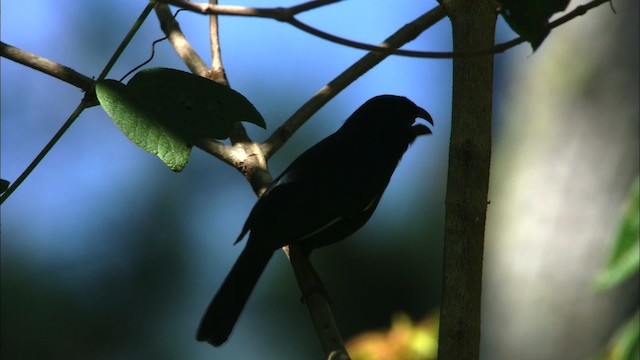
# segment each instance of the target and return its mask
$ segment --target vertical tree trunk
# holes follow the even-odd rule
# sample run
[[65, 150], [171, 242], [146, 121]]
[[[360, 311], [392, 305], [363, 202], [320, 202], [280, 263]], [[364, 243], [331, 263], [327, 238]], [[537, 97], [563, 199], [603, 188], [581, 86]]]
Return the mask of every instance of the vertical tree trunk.
[[[446, 200], [444, 259], [444, 272], [438, 359], [442, 360], [479, 359], [481, 290], [483, 250], [491, 149], [493, 66], [493, 55], [477, 57], [455, 58], [453, 62], [453, 81], [452, 120]], [[485, 0], [447, 0], [442, 3], [448, 11], [452, 24], [454, 51], [486, 48], [493, 45], [496, 19], [496, 8], [493, 2]]]

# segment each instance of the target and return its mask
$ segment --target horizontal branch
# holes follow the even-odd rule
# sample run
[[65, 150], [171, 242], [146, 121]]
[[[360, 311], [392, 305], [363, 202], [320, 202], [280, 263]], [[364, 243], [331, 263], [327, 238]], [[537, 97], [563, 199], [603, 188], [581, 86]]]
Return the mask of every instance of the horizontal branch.
[[161, 0], [160, 2], [173, 5], [191, 11], [208, 15], [224, 15], [243, 16], [269, 18], [285, 22], [289, 20], [299, 13], [314, 9], [340, 1], [341, 0], [323, 0], [309, 1], [301, 4], [286, 8], [281, 7], [269, 8], [256, 8], [240, 6], [222, 5], [209, 4], [193, 2], [186, 0]]

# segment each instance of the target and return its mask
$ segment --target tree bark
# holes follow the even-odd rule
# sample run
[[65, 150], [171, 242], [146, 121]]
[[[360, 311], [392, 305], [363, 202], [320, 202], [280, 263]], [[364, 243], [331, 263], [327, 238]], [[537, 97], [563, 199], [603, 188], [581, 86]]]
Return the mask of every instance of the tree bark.
[[[453, 62], [453, 83], [452, 120], [446, 200], [443, 283], [438, 358], [442, 360], [453, 359], [478, 359], [480, 342], [480, 317], [483, 251], [491, 150], [493, 67], [493, 54], [475, 57], [455, 58]], [[452, 26], [454, 51], [459, 51], [491, 47], [494, 43], [496, 8], [492, 1], [448, 0], [442, 2], [449, 14]]]

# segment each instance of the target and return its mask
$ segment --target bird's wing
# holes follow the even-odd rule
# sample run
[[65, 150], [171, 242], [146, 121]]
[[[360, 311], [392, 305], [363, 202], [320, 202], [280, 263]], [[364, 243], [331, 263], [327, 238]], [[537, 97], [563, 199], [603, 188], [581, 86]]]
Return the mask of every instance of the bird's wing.
[[[245, 232], [251, 230], [252, 237], [267, 238], [273, 243], [274, 249], [321, 233], [346, 218], [351, 218], [369, 210], [379, 199], [381, 191], [366, 191], [370, 184], [365, 180], [352, 175], [358, 161], [353, 152], [345, 152], [344, 144], [338, 144], [340, 140], [330, 136], [300, 156], [277, 178], [254, 207], [245, 225]], [[352, 176], [342, 176], [347, 173]], [[340, 149], [339, 153], [333, 149]]]
[[291, 181], [278, 185], [260, 199], [252, 211], [247, 221], [247, 225], [252, 233], [252, 237], [263, 238], [269, 238], [275, 249], [318, 233], [349, 215], [342, 209], [341, 198], [324, 186], [318, 186], [314, 188], [308, 188], [304, 182]]

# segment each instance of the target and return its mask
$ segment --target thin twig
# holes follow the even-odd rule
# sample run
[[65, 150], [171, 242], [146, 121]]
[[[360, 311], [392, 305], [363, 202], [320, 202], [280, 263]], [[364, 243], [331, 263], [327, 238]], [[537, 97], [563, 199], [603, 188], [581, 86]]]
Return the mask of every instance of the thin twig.
[[[606, 2], [612, 4], [612, 0], [595, 0], [591, 2], [577, 7], [575, 9], [563, 16], [550, 23], [549, 25], [551, 29], [560, 26], [576, 17], [584, 15], [590, 10]], [[611, 9], [613, 10], [615, 14], [615, 10]]]
[[[268, 160], [289, 138], [302, 125], [317, 111], [331, 99], [362, 75], [386, 58], [389, 54], [371, 51], [335, 78], [321, 89], [301, 107], [281, 126], [261, 145]], [[441, 6], [437, 6], [412, 22], [402, 27], [384, 41], [380, 46], [393, 49], [413, 40], [420, 34], [446, 16], [445, 11]]]
[[293, 6], [288, 9], [292, 16], [296, 15], [303, 12], [311, 10], [341, 1], [342, 0], [310, 0], [310, 1]]
[[[549, 29], [554, 29], [579, 16], [585, 15], [590, 10], [601, 5], [606, 2], [611, 2], [611, 0], [595, 0], [591, 2], [577, 7], [575, 9], [561, 17], [549, 23]], [[505, 52], [507, 50], [527, 41], [523, 37], [518, 37], [513, 39], [496, 45], [490, 48], [480, 50], [464, 52], [466, 56], [489, 54], [497, 54]]]
[[2, 204], [24, 181], [39, 164], [68, 129], [87, 106], [91, 100], [89, 100], [85, 97], [61, 127], [23, 172], [0, 197], [0, 204]]
[[222, 5], [216, 5], [193, 2], [186, 0], [164, 0], [163, 2], [169, 4], [195, 12], [208, 15], [228, 15], [254, 17], [269, 18], [281, 21], [286, 22], [296, 15], [302, 12], [314, 9], [340, 1], [341, 0], [322, 0], [310, 1], [287, 8], [280, 7], [270, 8], [256, 8], [240, 6]]
[[107, 63], [98, 77], [96, 81], [100, 81], [106, 78], [107, 75], [126, 48], [134, 36], [140, 28], [147, 17], [154, 8], [154, 2], [150, 1], [140, 15], [136, 20], [131, 28], [119, 45]]
[[119, 82], [123, 82], [127, 77], [141, 68], [152, 61], [155, 56], [155, 45], [160, 42], [167, 40], [167, 36], [164, 37], [156, 40], [152, 42], [151, 51], [149, 58], [129, 71], [119, 79]]

